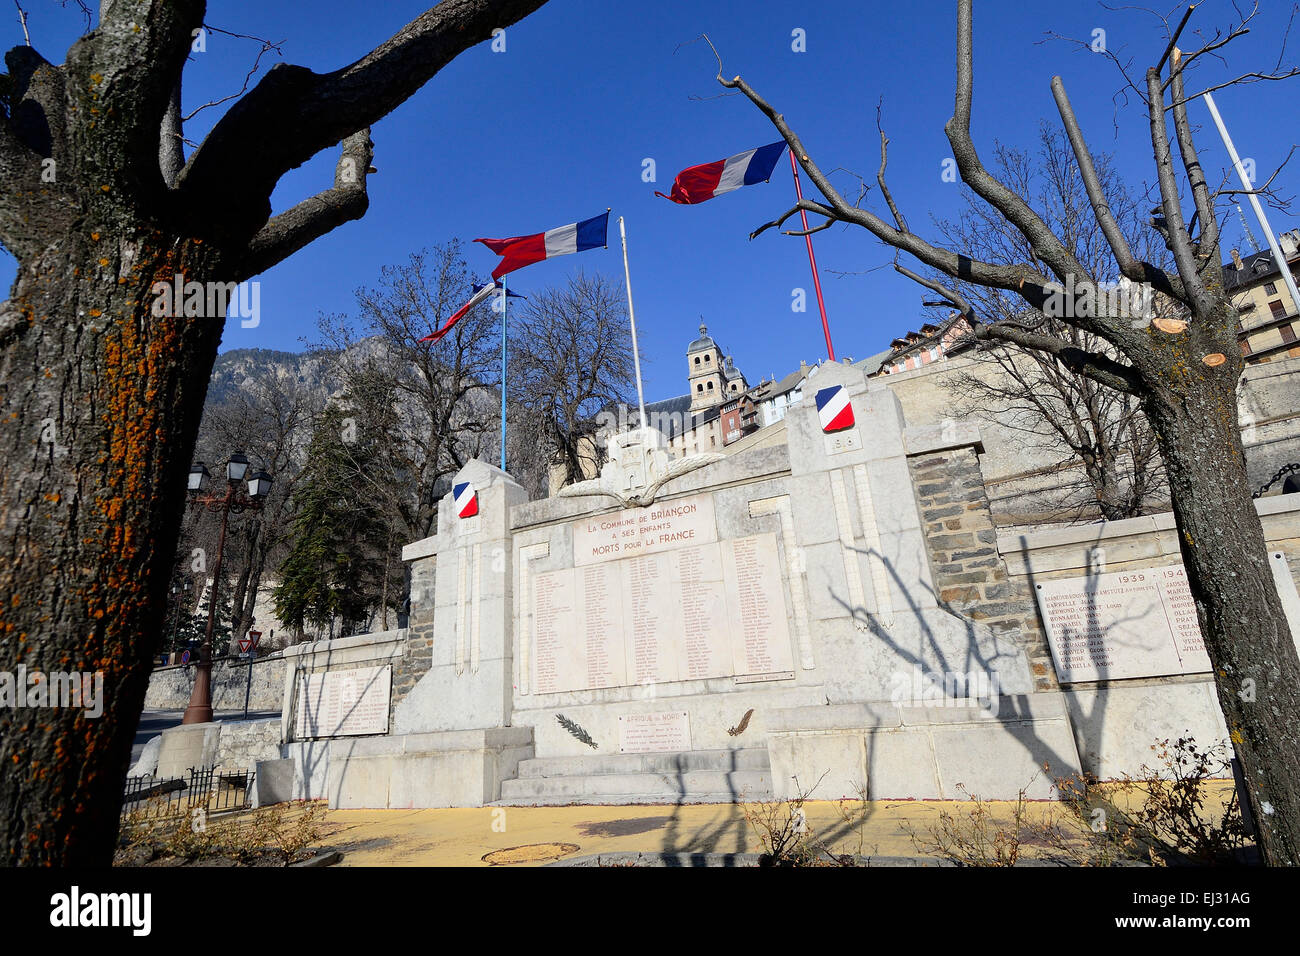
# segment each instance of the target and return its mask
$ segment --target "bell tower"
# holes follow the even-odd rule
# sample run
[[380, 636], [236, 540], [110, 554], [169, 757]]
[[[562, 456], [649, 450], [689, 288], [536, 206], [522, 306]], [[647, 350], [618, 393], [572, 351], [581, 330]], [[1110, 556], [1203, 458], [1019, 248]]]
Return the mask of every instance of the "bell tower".
[[723, 355], [721, 350], [713, 338], [708, 335], [706, 324], [699, 325], [699, 337], [690, 343], [687, 354], [689, 387], [691, 398], [690, 410], [693, 413], [719, 404], [726, 399]]

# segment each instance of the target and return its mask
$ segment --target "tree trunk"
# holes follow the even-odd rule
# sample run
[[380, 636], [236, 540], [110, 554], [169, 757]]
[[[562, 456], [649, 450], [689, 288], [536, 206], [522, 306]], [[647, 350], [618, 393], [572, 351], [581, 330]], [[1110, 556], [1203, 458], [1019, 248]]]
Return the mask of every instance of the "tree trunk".
[[0, 550], [12, 558], [0, 564], [0, 639], [8, 668], [102, 674], [102, 716], [79, 707], [0, 707], [0, 854], [6, 864], [106, 865], [113, 857], [124, 776], [163, 621], [187, 470], [221, 327], [221, 319], [154, 317], [151, 285], [180, 275], [217, 275], [215, 247], [195, 240], [174, 240], [131, 223], [83, 224], [54, 237], [41, 253], [24, 259], [0, 326], [0, 378], [5, 394], [0, 430], [0, 453], [6, 461], [0, 504], [6, 518]]
[[1260, 849], [1266, 860], [1276, 865], [1296, 865], [1300, 838], [1300, 735], [1295, 718], [1300, 714], [1300, 665], [1269, 564], [1267, 547], [1248, 484], [1238, 426], [1234, 385], [1238, 375], [1191, 373], [1190, 384], [1175, 393], [1163, 390], [1144, 398], [1144, 408], [1154, 428], [1166, 466], [1182, 555], [1214, 674], [1219, 701], [1233, 745], [1245, 771], [1248, 801], [1257, 824]]
[[253, 512], [244, 536], [247, 545], [245, 562], [235, 588], [232, 603], [232, 615], [234, 622], [231, 638], [237, 640], [246, 635], [253, 623], [265, 556], [262, 529], [262, 516], [260, 512]]

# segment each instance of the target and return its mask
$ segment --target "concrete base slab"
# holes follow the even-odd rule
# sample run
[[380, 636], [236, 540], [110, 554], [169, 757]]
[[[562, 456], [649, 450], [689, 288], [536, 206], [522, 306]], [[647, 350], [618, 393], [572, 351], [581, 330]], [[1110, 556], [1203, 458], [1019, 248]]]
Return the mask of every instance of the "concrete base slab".
[[531, 728], [496, 728], [336, 740], [330, 742], [326, 775], [326, 793], [331, 809], [387, 808], [400, 809], [484, 806], [500, 798], [502, 781], [514, 777], [520, 762], [533, 756]]
[[963, 799], [969, 796], [1006, 800], [1015, 799], [1022, 788], [1030, 799], [1054, 799], [1057, 795], [1055, 779], [1079, 774], [1080, 763], [1063, 698], [1058, 692], [1000, 698], [996, 707], [960, 700], [943, 701], [944, 706], [922, 707], [864, 704], [792, 709], [774, 714], [768, 740], [775, 796], [788, 799], [801, 793], [815, 799]]

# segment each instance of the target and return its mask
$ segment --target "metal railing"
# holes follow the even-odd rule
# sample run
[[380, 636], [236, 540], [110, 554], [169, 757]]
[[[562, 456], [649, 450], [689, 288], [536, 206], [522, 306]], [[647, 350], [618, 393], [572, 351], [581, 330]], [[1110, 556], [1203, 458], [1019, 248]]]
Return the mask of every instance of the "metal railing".
[[126, 778], [121, 815], [144, 813], [151, 817], [166, 817], [187, 814], [200, 807], [208, 813], [248, 809], [251, 805], [255, 772], [243, 769], [222, 769], [216, 766], [188, 769], [184, 778], [159, 778], [149, 775]]

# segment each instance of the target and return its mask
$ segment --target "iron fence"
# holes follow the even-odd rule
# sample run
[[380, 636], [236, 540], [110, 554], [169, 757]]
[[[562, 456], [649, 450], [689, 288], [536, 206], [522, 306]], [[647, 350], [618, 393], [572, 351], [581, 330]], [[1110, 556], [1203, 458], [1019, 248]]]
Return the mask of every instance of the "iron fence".
[[243, 769], [224, 769], [214, 766], [188, 769], [184, 778], [159, 778], [149, 775], [127, 778], [123, 798], [122, 815], [140, 814], [152, 817], [180, 816], [201, 808], [210, 813], [246, 809], [251, 806], [255, 772]]

